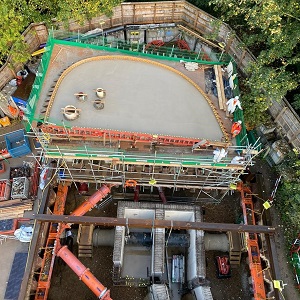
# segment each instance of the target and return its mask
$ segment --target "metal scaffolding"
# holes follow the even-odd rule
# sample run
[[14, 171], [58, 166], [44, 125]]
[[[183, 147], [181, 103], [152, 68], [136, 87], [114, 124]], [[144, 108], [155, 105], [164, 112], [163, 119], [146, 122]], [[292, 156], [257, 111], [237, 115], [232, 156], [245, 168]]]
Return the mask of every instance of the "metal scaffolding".
[[[54, 169], [58, 182], [73, 182], [76, 187], [78, 182], [94, 183], [98, 186], [104, 183], [125, 186], [126, 180], [134, 181], [138, 186], [146, 188], [157, 186], [175, 190], [182, 189], [192, 189], [198, 191], [196, 201], [205, 197], [218, 202], [230, 191], [239, 180], [240, 175], [244, 173], [246, 168], [254, 164], [254, 159], [259, 153], [260, 144], [258, 140], [254, 145], [242, 146], [230, 146], [226, 148], [228, 155], [218, 162], [214, 160], [213, 148], [201, 149], [196, 151], [191, 147], [172, 147], [179, 153], [166, 153], [155, 149], [140, 151], [125, 149], [127, 150], [118, 149], [119, 141], [114, 141], [115, 145], [103, 146], [103, 142], [86, 142], [83, 146], [78, 142], [68, 142], [60, 144], [55, 139], [55, 135], [41, 132], [34, 131], [32, 132], [40, 143], [46, 164], [55, 161], [49, 168]], [[241, 161], [235, 162], [234, 157], [242, 157]]]

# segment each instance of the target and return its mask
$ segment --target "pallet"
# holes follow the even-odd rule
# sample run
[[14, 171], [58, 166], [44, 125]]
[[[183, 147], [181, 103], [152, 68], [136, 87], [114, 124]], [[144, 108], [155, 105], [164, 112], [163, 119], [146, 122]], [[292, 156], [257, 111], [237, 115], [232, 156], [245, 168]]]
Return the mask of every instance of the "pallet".
[[30, 201], [26, 202], [28, 203], [21, 203], [17, 205], [10, 206], [4, 207], [0, 207], [0, 220], [10, 219], [21, 218], [24, 216], [24, 212], [30, 210], [32, 210], [33, 203]]
[[16, 205], [20, 205], [22, 203], [28, 203], [32, 201], [30, 200], [14, 199], [10, 200], [8, 200], [2, 201], [0, 203], [0, 208], [3, 207], [8, 207]]

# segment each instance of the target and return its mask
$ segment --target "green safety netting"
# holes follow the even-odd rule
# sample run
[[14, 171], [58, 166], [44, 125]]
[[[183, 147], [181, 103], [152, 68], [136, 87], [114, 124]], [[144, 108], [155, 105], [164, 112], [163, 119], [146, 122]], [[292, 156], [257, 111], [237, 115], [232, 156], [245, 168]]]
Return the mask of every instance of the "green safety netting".
[[31, 129], [31, 125], [34, 120], [34, 117], [37, 104], [39, 100], [40, 95], [44, 81], [45, 77], [49, 64], [52, 53], [54, 42], [54, 40], [50, 39], [48, 39], [44, 54], [43, 55], [37, 71], [35, 80], [29, 97], [28, 100], [26, 108], [27, 110], [26, 116], [28, 120], [29, 121], [25, 124], [25, 128], [27, 132]]
[[296, 277], [297, 277], [297, 281], [299, 284], [300, 278], [300, 258], [298, 252], [296, 253], [297, 252], [293, 253], [291, 258], [292, 264], [294, 268]]

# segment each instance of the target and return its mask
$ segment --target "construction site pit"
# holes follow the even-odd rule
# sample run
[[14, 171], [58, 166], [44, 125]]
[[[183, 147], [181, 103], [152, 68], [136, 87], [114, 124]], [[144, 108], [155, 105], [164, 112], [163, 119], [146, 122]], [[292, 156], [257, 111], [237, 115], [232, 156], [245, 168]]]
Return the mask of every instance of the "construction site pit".
[[[252, 300], [252, 295], [249, 280], [250, 273], [246, 253], [242, 253], [240, 266], [232, 267], [230, 278], [218, 279], [215, 258], [219, 255], [226, 255], [226, 253], [219, 251], [205, 251], [206, 269], [206, 284], [210, 284], [213, 299], [218, 300]], [[84, 257], [79, 258], [82, 263], [91, 271], [100, 282], [110, 290], [111, 298], [115, 300], [137, 300], [144, 299], [148, 292], [147, 285], [142, 287], [130, 286], [114, 285], [113, 278], [113, 246], [93, 247], [92, 254], [92, 258]], [[95, 295], [80, 281], [76, 275], [60, 258], [56, 258], [51, 281], [51, 286], [48, 298], [50, 300], [59, 299], [63, 300], [72, 299], [94, 299]], [[200, 208], [202, 212], [204, 222], [230, 223], [236, 223], [241, 216], [240, 197], [239, 193], [234, 193], [231, 195], [227, 195], [219, 205], [208, 204]], [[118, 200], [114, 199], [114, 192], [112, 192], [112, 196], [105, 206], [98, 205], [86, 214], [87, 216], [108, 217], [116, 217], [118, 209]], [[69, 189], [65, 210], [65, 214], [69, 214], [85, 200], [90, 195], [95, 191], [95, 186], [91, 185], [89, 190], [88, 195], [80, 195], [73, 184]], [[71, 230], [73, 235], [73, 244], [72, 251], [77, 257], [78, 253], [77, 235], [78, 231], [78, 225], [73, 225]], [[187, 287], [182, 286], [178, 291], [178, 295], [175, 299], [192, 299], [187, 292]], [[128, 265], [128, 271], [131, 267], [136, 269], [137, 261], [133, 255]], [[185, 254], [185, 248], [172, 248], [172, 254]], [[137, 250], [140, 256], [144, 251], [145, 258], [150, 255], [146, 253], [147, 247], [139, 252], [140, 245]], [[149, 198], [155, 203], [159, 203], [157, 199], [149, 194]], [[146, 259], [144, 266], [150, 268], [149, 264], [150, 260]], [[101, 227], [106, 230], [114, 228]], [[142, 200], [144, 204], [147, 201]], [[215, 232], [216, 235], [221, 233]]]

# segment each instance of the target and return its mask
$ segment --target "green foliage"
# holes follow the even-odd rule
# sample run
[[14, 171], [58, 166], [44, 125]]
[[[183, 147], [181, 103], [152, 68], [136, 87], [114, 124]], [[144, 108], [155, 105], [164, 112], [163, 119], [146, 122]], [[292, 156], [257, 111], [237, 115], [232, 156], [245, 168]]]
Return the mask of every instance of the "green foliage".
[[300, 229], [300, 175], [300, 160], [298, 151], [295, 149], [287, 155], [283, 161], [277, 168], [277, 170], [283, 177], [282, 183], [279, 188], [277, 194], [276, 200], [276, 204], [280, 210], [282, 219], [285, 224], [286, 230], [286, 237], [290, 240], [294, 238]]
[[67, 24], [69, 19], [73, 19], [79, 23], [83, 23], [90, 20], [94, 17], [102, 14], [111, 15], [113, 7], [120, 4], [122, 0], [67, 0], [63, 1], [53, 0], [2, 0], [0, 3], [0, 11], [1, 15], [0, 24], [0, 62], [4, 62], [11, 54], [13, 58], [13, 62], [25, 62], [29, 57], [28, 51], [21, 34], [30, 23], [35, 22], [44, 22], [50, 26], [53, 24], [53, 20]]
[[296, 94], [295, 96], [294, 94], [292, 105], [296, 110], [300, 110], [300, 94]]
[[288, 153], [281, 164], [277, 166], [277, 170], [283, 177], [286, 182], [292, 183], [294, 182], [299, 184], [299, 189], [300, 187], [300, 160], [299, 153], [297, 149], [292, 149], [294, 150], [289, 153]]
[[210, 26], [212, 29], [211, 33], [206, 35], [205, 37], [208, 39], [215, 40], [217, 39], [219, 32], [220, 29], [223, 22], [221, 20], [217, 19], [213, 20], [210, 24]]
[[284, 223], [285, 227], [285, 235], [288, 240], [292, 240], [298, 233], [300, 229], [300, 209], [299, 211], [300, 203], [300, 187], [299, 183], [284, 181], [283, 182], [278, 190], [276, 200], [276, 205], [281, 214], [281, 218]]
[[255, 64], [250, 65], [248, 71], [249, 77], [246, 85], [248, 89], [246, 98], [250, 103], [245, 104], [245, 95], [243, 105], [246, 106], [245, 113], [251, 116], [251, 122], [255, 121], [254, 117], [258, 118], [254, 123], [259, 124], [263, 117], [258, 115], [258, 113], [263, 114], [270, 104], [270, 99], [274, 100], [278, 100], [285, 96], [288, 92], [294, 90], [299, 86], [300, 76], [296, 70], [300, 60], [300, 32], [299, 28], [300, 24], [300, 4], [298, 0], [291, 0], [287, 1], [279, 0], [241, 0], [237, 1], [227, 0], [211, 0], [210, 3], [219, 13], [222, 18], [230, 24], [237, 27], [239, 32], [242, 32], [240, 25], [243, 29], [244, 33], [241, 37], [247, 46], [257, 55], [257, 60]]
[[0, 21], [0, 59], [2, 64], [10, 54], [10, 52], [12, 45], [16, 45], [16, 48], [20, 48], [23, 41], [20, 33], [26, 25], [26, 21], [24, 17], [21, 12], [17, 9], [18, 5], [17, 5], [16, 1], [4, 0], [0, 2], [0, 12], [1, 16]]
[[59, 2], [59, 9], [57, 13], [56, 17], [58, 21], [66, 22], [70, 19], [75, 19], [77, 23], [82, 24], [86, 21], [96, 16], [103, 14], [110, 16], [114, 7], [120, 4], [123, 1], [117, 0], [88, 0], [84, 1], [80, 0], [66, 0]]

